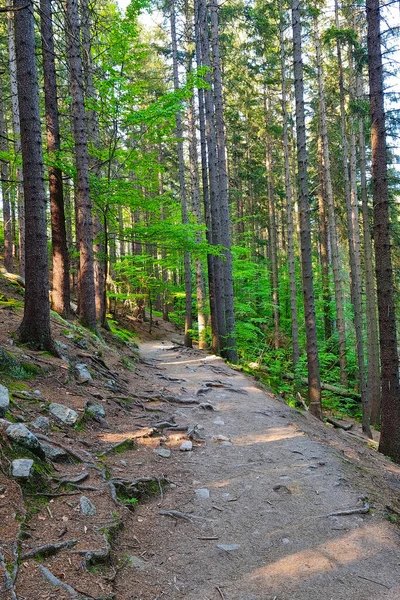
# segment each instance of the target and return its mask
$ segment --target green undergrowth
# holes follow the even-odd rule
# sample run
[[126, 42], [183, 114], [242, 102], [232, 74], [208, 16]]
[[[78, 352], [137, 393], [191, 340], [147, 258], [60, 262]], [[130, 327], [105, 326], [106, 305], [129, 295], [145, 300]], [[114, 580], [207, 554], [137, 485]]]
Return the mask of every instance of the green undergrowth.
[[151, 498], [162, 494], [163, 490], [167, 483], [167, 481], [163, 479], [151, 479], [147, 481], [139, 481], [133, 485], [127, 483], [115, 482], [115, 485], [119, 501], [132, 510], [141, 502], [145, 501]]

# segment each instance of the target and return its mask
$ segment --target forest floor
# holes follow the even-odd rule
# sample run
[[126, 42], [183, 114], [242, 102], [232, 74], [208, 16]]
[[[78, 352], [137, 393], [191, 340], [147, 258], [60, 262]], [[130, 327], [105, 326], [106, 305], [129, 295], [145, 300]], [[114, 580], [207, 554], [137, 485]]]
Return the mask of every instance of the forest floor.
[[[19, 307], [0, 307], [0, 344], [22, 360], [41, 366], [43, 371], [32, 379], [20, 381], [6, 377], [0, 378], [12, 394], [11, 416], [37, 433], [31, 422], [38, 416], [48, 416], [49, 402], [57, 402], [76, 410], [82, 416], [77, 427], [62, 425], [50, 418], [50, 430], [45, 434], [54, 444], [67, 449], [67, 462], [55, 462], [37, 472], [33, 484], [19, 484], [9, 476], [8, 466], [13, 450], [0, 426], [0, 558], [0, 599], [40, 600], [79, 598], [129, 600], [384, 600], [400, 600], [400, 549], [399, 510], [400, 468], [375, 452], [361, 436], [334, 429], [287, 406], [250, 377], [227, 366], [221, 359], [200, 350], [183, 348], [176, 340], [181, 338], [171, 324], [159, 323], [150, 337], [144, 324], [132, 323], [140, 337], [140, 356], [132, 345], [107, 334], [102, 341], [74, 326], [53, 318], [53, 333], [62, 346], [63, 360], [8, 344], [21, 316]], [[93, 380], [79, 384], [70, 371], [75, 362], [86, 363]], [[102, 404], [106, 417], [93, 421], [84, 410], [88, 400]], [[89, 498], [96, 512], [90, 516], [82, 515], [81, 496]], [[26, 400], [18, 397], [21, 391], [40, 391]], [[192, 441], [192, 450], [180, 450], [182, 443]], [[113, 445], [129, 440], [126, 444], [113, 449]]]

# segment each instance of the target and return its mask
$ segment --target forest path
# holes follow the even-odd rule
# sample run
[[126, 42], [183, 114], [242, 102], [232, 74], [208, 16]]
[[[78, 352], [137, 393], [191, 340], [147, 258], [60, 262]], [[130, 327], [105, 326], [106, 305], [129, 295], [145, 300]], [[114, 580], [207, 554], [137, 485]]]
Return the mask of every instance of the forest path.
[[[349, 461], [337, 450], [322, 441], [327, 426], [312, 422], [265, 391], [250, 378], [227, 367], [221, 359], [198, 351], [175, 347], [171, 341], [147, 341], [139, 346], [143, 359], [156, 368], [150, 369], [168, 393], [212, 403], [218, 413], [192, 406], [169, 405], [179, 424], [200, 425], [204, 443], [194, 442], [193, 452], [178, 451], [182, 441], [176, 433], [163, 443], [172, 450], [171, 458], [155, 457], [163, 466], [165, 475], [177, 484], [160, 499], [139, 506], [135, 512], [135, 529], [121, 533], [125, 547], [134, 534], [145, 562], [140, 564], [132, 580], [124, 569], [115, 580], [117, 599], [258, 600], [400, 600], [400, 541], [398, 528], [384, 519], [375, 498], [373, 477]], [[333, 512], [362, 507], [364, 494], [372, 506], [369, 514], [329, 516]], [[203, 397], [194, 394], [206, 383], [220, 380], [227, 388], [212, 387]], [[160, 511], [176, 510], [189, 516], [189, 520], [160, 515]], [[229, 438], [229, 442], [216, 440], [219, 435]]]

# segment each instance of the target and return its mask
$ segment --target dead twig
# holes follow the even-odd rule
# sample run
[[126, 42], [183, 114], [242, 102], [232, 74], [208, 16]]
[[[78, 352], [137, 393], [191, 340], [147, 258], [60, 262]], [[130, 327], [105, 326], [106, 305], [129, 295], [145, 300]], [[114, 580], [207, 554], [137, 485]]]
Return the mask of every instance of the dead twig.
[[391, 589], [390, 586], [388, 586], [385, 584], [370, 578], [363, 576], [357, 574], [357, 577], [364, 580], [374, 583], [387, 589]]
[[217, 590], [222, 600], [225, 600], [225, 596], [222, 591], [220, 587], [218, 586], [216, 586], [216, 590]]
[[161, 515], [170, 517], [176, 519], [181, 519], [189, 521], [196, 520], [207, 520], [203, 517], [202, 517], [185, 513], [175, 510], [163, 510], [159, 511], [160, 516]]
[[344, 516], [356, 514], [366, 514], [370, 511], [370, 506], [368, 502], [364, 502], [364, 505], [361, 507], [350, 509], [338, 511], [326, 515], [327, 517], [336, 516]]

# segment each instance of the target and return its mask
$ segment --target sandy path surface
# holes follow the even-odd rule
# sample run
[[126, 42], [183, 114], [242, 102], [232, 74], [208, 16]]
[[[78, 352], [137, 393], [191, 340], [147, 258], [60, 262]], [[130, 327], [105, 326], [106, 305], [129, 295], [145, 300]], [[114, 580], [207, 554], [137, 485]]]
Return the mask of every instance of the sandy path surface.
[[[305, 433], [302, 424], [306, 419], [259, 387], [252, 379], [230, 369], [219, 359], [194, 350], [174, 349], [170, 341], [143, 342], [140, 349], [142, 357], [155, 367], [151, 370], [166, 392], [211, 403], [217, 411], [173, 404], [169, 408], [179, 424], [199, 425], [203, 443], [194, 441], [193, 451], [181, 452], [179, 435], [161, 443], [172, 448], [171, 458], [153, 457], [175, 484], [161, 499], [138, 507], [135, 513], [135, 530], [124, 534], [123, 544], [134, 533], [145, 561], [128, 582], [125, 569], [117, 583], [117, 598], [212, 600], [393, 600], [400, 599], [400, 540], [398, 528], [384, 518], [374, 496], [374, 485], [369, 476], [345, 460], [339, 451]], [[363, 507], [365, 495], [372, 508], [368, 514], [329, 516], [334, 512]], [[219, 381], [228, 387], [213, 387], [203, 396], [194, 395], [205, 383]], [[160, 515], [160, 510], [177, 510], [189, 516], [189, 520]], [[327, 426], [315, 424], [322, 431]]]

